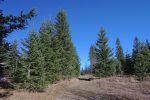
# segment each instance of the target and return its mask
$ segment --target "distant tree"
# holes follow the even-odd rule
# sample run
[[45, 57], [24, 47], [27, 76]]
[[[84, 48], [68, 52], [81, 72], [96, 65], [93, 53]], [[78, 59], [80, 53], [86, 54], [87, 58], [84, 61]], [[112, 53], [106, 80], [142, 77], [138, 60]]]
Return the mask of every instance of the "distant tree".
[[108, 45], [108, 38], [106, 37], [106, 33], [103, 27], [102, 29], [101, 27], [100, 34], [98, 34], [98, 39], [96, 43], [96, 56], [97, 64], [95, 66], [93, 71], [94, 75], [101, 77], [114, 75], [116, 72], [115, 73], [116, 69], [113, 65], [112, 67], [113, 62], [112, 51]]
[[120, 61], [117, 60], [119, 59], [114, 59], [112, 66], [113, 67], [115, 68], [116, 72], [115, 74], [118, 75], [122, 75], [123, 73], [122, 66]]
[[56, 18], [56, 22], [55, 27], [56, 31], [56, 35], [55, 39], [56, 43], [55, 45], [57, 46], [56, 52], [58, 56], [57, 55], [58, 61], [58, 66], [59, 66], [61, 71], [60, 71], [61, 76], [66, 77], [64, 78], [68, 77], [76, 75], [75, 74], [75, 72], [79, 74], [80, 72], [80, 68], [79, 68], [80, 66], [77, 54], [74, 46], [72, 42], [69, 29], [69, 24], [68, 26], [66, 15], [64, 11], [62, 9], [58, 14]]
[[92, 70], [97, 61], [96, 60], [95, 47], [96, 49], [95, 45], [91, 45], [89, 55], [90, 64], [91, 70]]
[[143, 80], [150, 72], [150, 52], [149, 45], [148, 41], [144, 42], [140, 42], [139, 50], [138, 51], [135, 58], [134, 65], [135, 70], [135, 74], [138, 78], [139, 80]]
[[85, 73], [83, 67], [81, 70], [81, 75], [84, 75]]
[[135, 37], [133, 46], [133, 50], [132, 55], [133, 63], [135, 63], [136, 55], [140, 50], [140, 46], [141, 44], [139, 39], [137, 38], [139, 37]]
[[122, 46], [121, 46], [119, 38], [117, 38], [116, 43], [116, 56], [118, 60], [121, 64], [120, 68], [121, 66], [120, 70], [121, 69], [124, 67], [125, 61], [124, 57], [123, 50]]
[[146, 50], [144, 51], [138, 52], [137, 55], [136, 60], [135, 58], [136, 63], [134, 64], [135, 70], [135, 74], [138, 78], [139, 80], [143, 80], [148, 74], [149, 72], [150, 74], [149, 70], [150, 66], [150, 51]]
[[150, 51], [150, 43], [147, 39], [146, 42], [146, 46]]
[[123, 69], [124, 74], [129, 75], [135, 74], [134, 73], [134, 68], [133, 61], [131, 55], [127, 52], [126, 51], [125, 61], [125, 65]]
[[84, 70], [84, 74], [91, 74], [91, 66], [90, 66], [86, 64]]

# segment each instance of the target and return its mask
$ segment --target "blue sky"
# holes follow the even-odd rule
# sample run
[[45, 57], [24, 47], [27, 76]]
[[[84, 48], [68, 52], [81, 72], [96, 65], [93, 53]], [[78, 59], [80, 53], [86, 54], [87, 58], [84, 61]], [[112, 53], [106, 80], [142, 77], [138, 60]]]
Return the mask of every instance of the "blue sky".
[[70, 26], [71, 35], [81, 61], [81, 67], [84, 67], [86, 63], [87, 64], [89, 63], [88, 60], [88, 56], [90, 45], [95, 43], [97, 39], [97, 35], [99, 32], [100, 27], [102, 27], [102, 26], [106, 29], [108, 38], [109, 38], [109, 45], [113, 48], [115, 48], [115, 42], [117, 37], [119, 37], [121, 41], [121, 43], [124, 49], [124, 52], [128, 51], [131, 52], [133, 45], [133, 40], [135, 36], [138, 36], [140, 40], [144, 40], [146, 39], [150, 40], [150, 0], [5, 0], [0, 6], [1, 9], [3, 9], [5, 14], [10, 14], [18, 15], [21, 10], [25, 12], [29, 11], [31, 8], [35, 8], [37, 12], [38, 16], [34, 17], [30, 22], [29, 26], [24, 30], [20, 30], [14, 32], [8, 36], [7, 40], [11, 42], [15, 39], [19, 42], [19, 47], [21, 46], [20, 42], [23, 38], [27, 37], [27, 35], [30, 29], [34, 26], [38, 32], [41, 23], [46, 19], [50, 19], [49, 18], [55, 21], [55, 17], [59, 10], [63, 9], [67, 12], [68, 22]]

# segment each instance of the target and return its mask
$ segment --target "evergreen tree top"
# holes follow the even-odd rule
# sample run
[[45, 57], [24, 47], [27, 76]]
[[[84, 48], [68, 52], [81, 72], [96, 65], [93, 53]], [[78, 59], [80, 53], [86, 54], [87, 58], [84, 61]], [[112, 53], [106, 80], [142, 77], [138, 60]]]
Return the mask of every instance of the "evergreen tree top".
[[[71, 37], [70, 34], [69, 25], [67, 21], [67, 17], [65, 12], [62, 10], [57, 14], [56, 18], [56, 22], [55, 26], [57, 33], [60, 33], [63, 35], [70, 35], [66, 37]], [[59, 35], [60, 35], [61, 34], [59, 34]]]
[[51, 20], [47, 20], [43, 22], [40, 28], [39, 33], [47, 34], [51, 34], [54, 30], [53, 23], [52, 24]]

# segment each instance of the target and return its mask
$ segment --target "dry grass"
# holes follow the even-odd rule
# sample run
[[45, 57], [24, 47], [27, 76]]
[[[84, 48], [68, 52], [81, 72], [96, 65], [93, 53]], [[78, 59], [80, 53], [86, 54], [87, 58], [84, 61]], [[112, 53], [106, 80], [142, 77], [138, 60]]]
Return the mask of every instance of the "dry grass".
[[[17, 91], [13, 91], [1, 90], [0, 93], [1, 95], [3, 92], [4, 96], [3, 97], [0, 95], [1, 96], [1, 100], [5, 99], [6, 100], [149, 100], [150, 96], [150, 81], [139, 82], [132, 77], [108, 77], [110, 78], [106, 78], [96, 79], [92, 81], [83, 81], [76, 79], [72, 79], [69, 81], [62, 81], [56, 84], [50, 85], [48, 89], [43, 93], [31, 93], [24, 91], [19, 92]], [[8, 94], [10, 95], [5, 95]]]

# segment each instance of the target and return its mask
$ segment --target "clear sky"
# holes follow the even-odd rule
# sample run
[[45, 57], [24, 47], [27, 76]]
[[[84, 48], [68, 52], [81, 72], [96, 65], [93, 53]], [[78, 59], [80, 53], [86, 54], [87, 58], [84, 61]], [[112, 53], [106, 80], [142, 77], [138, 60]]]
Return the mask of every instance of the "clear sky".
[[13, 41], [15, 38], [19, 43], [19, 47], [21, 46], [20, 41], [27, 36], [28, 31], [34, 26], [36, 29], [38, 31], [41, 24], [43, 20], [50, 18], [54, 21], [56, 15], [60, 9], [64, 9], [66, 11], [68, 19], [68, 22], [70, 26], [71, 35], [81, 61], [81, 67], [84, 67], [86, 63], [87, 65], [88, 63], [88, 57], [89, 49], [90, 45], [95, 43], [97, 39], [97, 35], [99, 32], [100, 27], [102, 26], [106, 29], [108, 38], [109, 38], [109, 45], [113, 48], [115, 48], [115, 42], [117, 37], [119, 37], [121, 41], [121, 43], [124, 49], [124, 52], [128, 51], [131, 52], [133, 44], [133, 40], [135, 36], [139, 36], [139, 39], [143, 40], [147, 39], [150, 40], [150, 0], [6, 0], [0, 5], [0, 9], [3, 9], [5, 14], [18, 14], [22, 10], [26, 12], [30, 10], [31, 8], [35, 8], [37, 12], [38, 16], [36, 16], [31, 22], [30, 20], [30, 25], [25, 30], [17, 31], [16, 31], [9, 35], [7, 39], [9, 41]]

